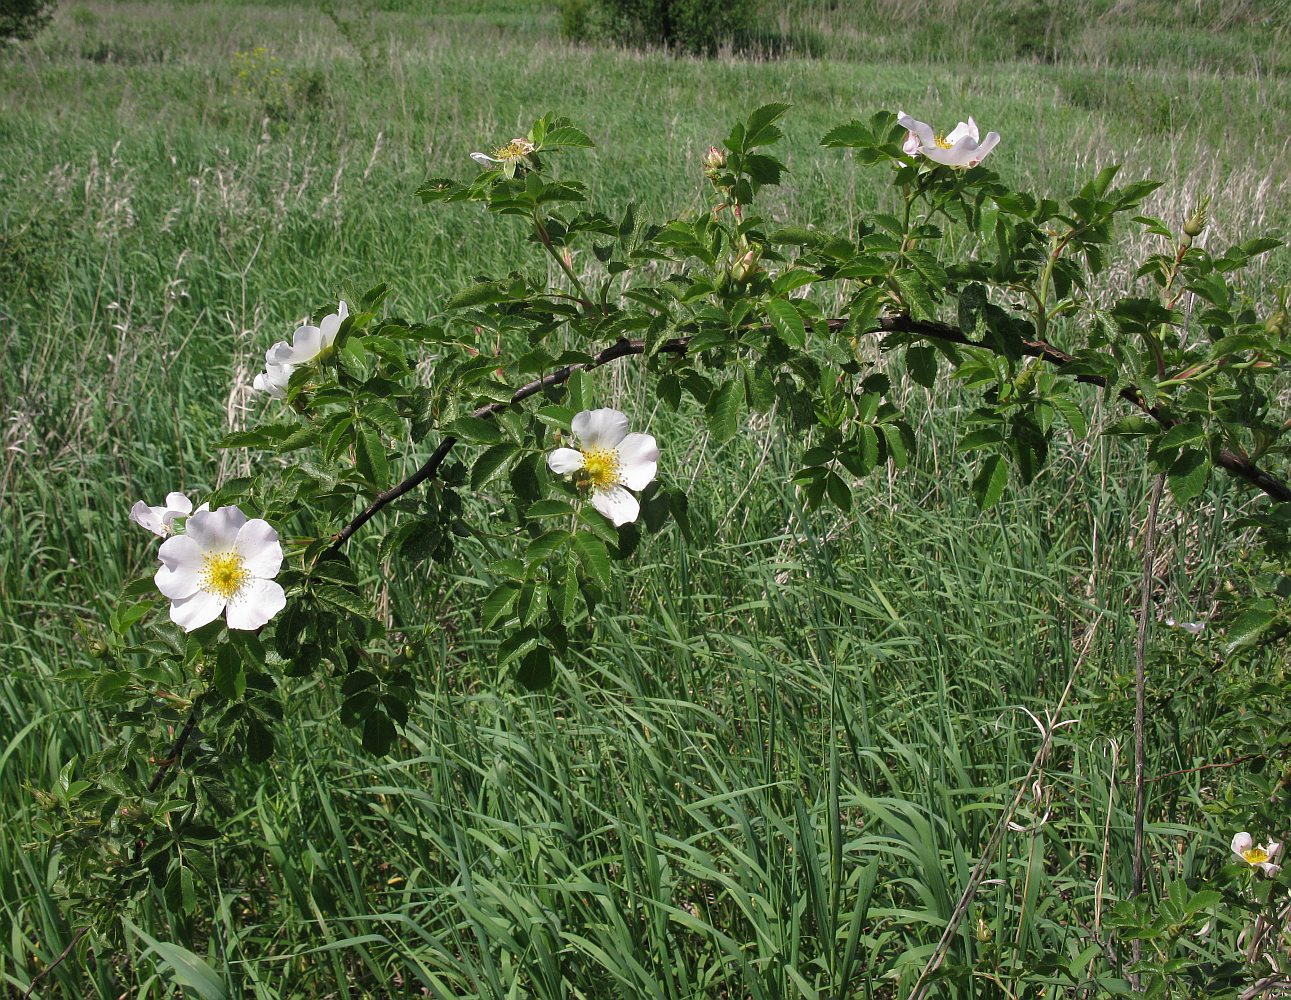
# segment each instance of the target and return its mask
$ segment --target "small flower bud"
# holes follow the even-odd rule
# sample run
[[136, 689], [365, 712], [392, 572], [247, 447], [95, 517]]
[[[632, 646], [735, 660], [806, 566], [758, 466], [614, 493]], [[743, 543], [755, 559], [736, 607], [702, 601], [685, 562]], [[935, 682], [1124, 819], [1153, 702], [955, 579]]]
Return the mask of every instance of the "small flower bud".
[[981, 943], [987, 943], [991, 941], [993, 937], [993, 931], [988, 925], [983, 916], [979, 915], [977, 919], [976, 936], [977, 941]]
[[1266, 320], [1264, 326], [1264, 332], [1271, 337], [1280, 338], [1286, 334], [1288, 322], [1288, 313], [1284, 310], [1278, 310], [1270, 315]]
[[757, 262], [758, 258], [756, 251], [750, 249], [731, 267], [731, 277], [737, 283], [742, 284], [748, 281], [758, 270]]
[[1205, 205], [1204, 205], [1186, 219], [1183, 228], [1184, 233], [1189, 237], [1194, 238], [1202, 233], [1208, 223]]
[[705, 155], [703, 162], [705, 173], [711, 176], [724, 167], [726, 163], [726, 157], [724, 152], [715, 146], [710, 146]]

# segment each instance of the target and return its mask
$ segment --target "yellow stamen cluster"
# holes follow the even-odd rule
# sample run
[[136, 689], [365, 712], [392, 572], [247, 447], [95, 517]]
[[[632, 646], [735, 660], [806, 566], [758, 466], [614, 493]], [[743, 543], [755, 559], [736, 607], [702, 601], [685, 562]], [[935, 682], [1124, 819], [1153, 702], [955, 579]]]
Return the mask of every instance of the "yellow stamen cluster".
[[521, 159], [533, 152], [535, 148], [532, 142], [523, 138], [515, 138], [495, 151], [494, 158], [503, 161], [511, 161]]
[[1260, 847], [1253, 846], [1240, 852], [1243, 859], [1249, 864], [1253, 866], [1262, 864], [1270, 860], [1270, 855], [1266, 850]]
[[949, 149], [953, 148], [953, 144], [947, 141], [944, 133], [937, 133], [934, 138], [934, 142], [937, 147], [944, 149]]
[[578, 475], [581, 484], [595, 491], [605, 490], [620, 483], [621, 464], [617, 450], [592, 448], [583, 451], [584, 464]]
[[251, 575], [242, 556], [234, 552], [204, 554], [201, 581], [201, 589], [230, 601], [239, 593], [250, 579]]

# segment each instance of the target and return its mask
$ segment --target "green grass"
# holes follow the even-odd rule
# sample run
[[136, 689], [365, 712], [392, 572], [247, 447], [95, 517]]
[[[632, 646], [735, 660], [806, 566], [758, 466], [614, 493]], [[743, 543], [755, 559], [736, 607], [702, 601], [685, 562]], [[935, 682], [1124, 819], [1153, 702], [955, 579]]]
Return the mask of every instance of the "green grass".
[[[469, 551], [451, 573], [387, 571], [395, 616], [437, 625], [438, 654], [418, 666], [422, 695], [399, 753], [375, 762], [338, 723], [334, 694], [311, 681], [288, 681], [288, 729], [274, 765], [231, 772], [234, 797], [198, 918], [184, 919], [149, 899], [126, 940], [58, 970], [49, 996], [170, 996], [175, 974], [143, 935], [203, 955], [233, 996], [685, 997], [896, 996], [913, 981], [1040, 741], [1036, 725], [1079, 663], [1074, 696], [1044, 776], [993, 868], [950, 959], [960, 973], [947, 996], [997, 997], [1044, 953], [1075, 961], [1108, 903], [1130, 884], [1129, 694], [1145, 477], [1134, 444], [1067, 442], [1044, 476], [984, 516], [973, 508], [954, 440], [967, 399], [951, 384], [908, 399], [926, 444], [908, 473], [872, 477], [859, 491], [856, 516], [806, 516], [788, 483], [800, 448], [769, 424], [715, 449], [691, 414], [659, 413], [627, 370], [597, 377], [603, 399], [652, 418], [667, 480], [690, 483], [700, 543], [666, 533], [640, 550], [604, 606], [596, 643], [565, 664], [551, 693], [527, 696], [493, 666], [497, 637], [476, 624], [480, 574]], [[1286, 147], [1249, 138], [1285, 136], [1291, 123], [1291, 82], [1263, 67], [1270, 32], [1237, 22], [1221, 37], [1184, 22], [1151, 29], [1230, 53], [1223, 61], [1134, 67], [1128, 31], [1096, 24], [1127, 57], [959, 64], [951, 47], [909, 65], [863, 38], [835, 40], [834, 58], [692, 60], [561, 43], [546, 6], [520, 1], [450, 5], [430, 19], [408, 9], [373, 14], [353, 36], [381, 58], [370, 67], [327, 19], [300, 5], [64, 4], [52, 29], [30, 46], [0, 54], [0, 368], [4, 447], [0, 460], [0, 804], [0, 981], [19, 989], [66, 944], [76, 920], [54, 900], [57, 863], [37, 841], [31, 792], [101, 744], [99, 724], [61, 669], [92, 663], [80, 638], [153, 554], [124, 521], [130, 503], [179, 487], [201, 494], [227, 472], [211, 445], [261, 410], [243, 391], [265, 348], [305, 312], [388, 280], [397, 314], [435, 318], [447, 293], [476, 274], [539, 266], [507, 224], [490, 225], [468, 208], [426, 211], [411, 194], [428, 175], [470, 176], [469, 151], [503, 142], [549, 108], [576, 118], [599, 147], [565, 163], [607, 208], [671, 213], [701, 204], [699, 156], [736, 119], [764, 100], [788, 100], [788, 184], [768, 202], [773, 216], [844, 229], [887, 203], [883, 183], [816, 141], [834, 123], [894, 106], [949, 123], [969, 113], [1005, 137], [991, 164], [1014, 183], [1062, 193], [1110, 161], [1167, 181], [1148, 209], [1175, 221], [1209, 194], [1216, 242], [1290, 228]], [[1206, 615], [1239, 543], [1221, 512], [1245, 498], [1223, 483], [1199, 511], [1168, 512], [1156, 599], [1163, 614]], [[1213, 810], [1219, 780], [1192, 774], [1154, 785], [1151, 830], [1157, 880], [1215, 868], [1241, 815]], [[1157, 774], [1224, 757], [1219, 705], [1202, 699], [1185, 718], [1156, 713], [1149, 770]], [[1154, 635], [1153, 692], [1166, 703], [1218, 654], [1219, 639]], [[263, 45], [282, 74], [239, 82], [234, 55]], [[1289, 280], [1285, 253], [1257, 274], [1257, 292]], [[837, 26], [845, 8], [794, 15]]]

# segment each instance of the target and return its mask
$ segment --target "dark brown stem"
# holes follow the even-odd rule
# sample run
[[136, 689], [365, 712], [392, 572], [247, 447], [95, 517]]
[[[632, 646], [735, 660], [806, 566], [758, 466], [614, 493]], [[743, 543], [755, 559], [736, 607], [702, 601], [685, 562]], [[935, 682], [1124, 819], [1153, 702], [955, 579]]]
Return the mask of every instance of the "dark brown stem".
[[[491, 403], [474, 411], [472, 417], [483, 418], [494, 415], [550, 387], [562, 384], [576, 371], [592, 369], [622, 358], [644, 353], [645, 346], [642, 340], [620, 340], [597, 353], [589, 363], [566, 366], [518, 389], [507, 403]], [[335, 536], [326, 554], [337, 552], [358, 530], [387, 505], [433, 477], [455, 444], [457, 439], [450, 436], [443, 439], [427, 461], [412, 476], [380, 494]], [[939, 322], [915, 320], [905, 314], [879, 317], [877, 330], [886, 333], [903, 333], [963, 346], [990, 347], [972, 342], [959, 328]], [[1291, 502], [1291, 485], [1252, 464], [1249, 459], [1225, 449], [1216, 458], [1220, 466], [1281, 502]], [[1022, 353], [1058, 366], [1070, 363], [1075, 358], [1057, 348], [1041, 341], [1023, 341]], [[1174, 421], [1158, 407], [1149, 405], [1136, 387], [1128, 386], [1118, 391], [1120, 397], [1164, 426], [1172, 426]], [[689, 337], [666, 340], [659, 352], [684, 355], [688, 349]], [[1078, 382], [1106, 388], [1107, 382], [1102, 376], [1080, 374], [1071, 377]], [[832, 331], [842, 329], [848, 320], [832, 319], [827, 322]]]
[[195, 728], [199, 715], [200, 698], [192, 704], [190, 713], [177, 736], [167, 757], [161, 761], [148, 786], [148, 793], [155, 793], [160, 787], [168, 771], [178, 763], [185, 747]]
[[[1146, 742], [1146, 647], [1151, 608], [1153, 573], [1156, 555], [1156, 536], [1158, 515], [1166, 478], [1163, 473], [1154, 478], [1146, 520], [1144, 535], [1140, 610], [1135, 649], [1134, 789], [1132, 880], [1130, 899], [1144, 892], [1145, 883]], [[1132, 943], [1132, 957], [1137, 964], [1141, 956], [1141, 942], [1136, 939]], [[1137, 992], [1141, 987], [1139, 973], [1131, 973], [1131, 986]]]
[[1264, 758], [1269, 755], [1263, 751], [1240, 756], [1229, 761], [1210, 763], [1194, 767], [1166, 772], [1146, 779], [1150, 783], [1173, 777], [1191, 774], [1209, 770], [1231, 768], [1258, 759]]
[[39, 972], [32, 980], [22, 996], [22, 1000], [29, 1000], [37, 986], [71, 955], [80, 941], [91, 928], [86, 926], [77, 929], [72, 938], [59, 956], [51, 963]]

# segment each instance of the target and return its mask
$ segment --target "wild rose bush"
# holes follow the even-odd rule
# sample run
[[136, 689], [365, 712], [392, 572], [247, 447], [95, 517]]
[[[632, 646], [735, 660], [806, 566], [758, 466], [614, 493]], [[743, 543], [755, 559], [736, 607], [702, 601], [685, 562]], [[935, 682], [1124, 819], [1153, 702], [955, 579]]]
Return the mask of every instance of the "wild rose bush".
[[[1286, 639], [1291, 488], [1286, 483], [1288, 421], [1276, 410], [1290, 357], [1285, 303], [1255, 303], [1242, 294], [1242, 270], [1279, 243], [1263, 238], [1224, 248], [1200, 245], [1205, 212], [1181, 205], [1182, 228], [1138, 213], [1154, 182], [1117, 183], [1111, 166], [1063, 201], [1019, 191], [987, 164], [1002, 138], [967, 119], [945, 136], [908, 115], [883, 112], [833, 128], [821, 142], [840, 151], [837, 171], [880, 170], [891, 176], [894, 208], [841, 232], [827, 219], [780, 226], [758, 214], [759, 195], [788, 169], [772, 153], [787, 105], [761, 106], [701, 158], [709, 208], [660, 223], [639, 218], [635, 206], [586, 206], [587, 190], [560, 161], [593, 143], [570, 121], [549, 116], [487, 153], [463, 151], [462, 177], [430, 180], [419, 197], [445, 211], [481, 212], [528, 234], [516, 244], [517, 270], [464, 287], [446, 303], [446, 323], [385, 316], [380, 286], [268, 348], [255, 387], [265, 397], [261, 423], [222, 442], [263, 457], [255, 475], [226, 482], [198, 507], [180, 493], [154, 508], [141, 501], [128, 516], [160, 537], [157, 572], [128, 587], [95, 647], [103, 669], [83, 676], [95, 707], [117, 717], [120, 735], [46, 798], [47, 828], [61, 850], [62, 886], [76, 920], [107, 935], [131, 902], [159, 885], [175, 906], [194, 907], [193, 880], [212, 877], [182, 847], [216, 838], [220, 761], [266, 761], [283, 712], [282, 677], [319, 676], [339, 689], [342, 717], [374, 755], [391, 752], [408, 717], [426, 624], [383, 625], [349, 555], [359, 545], [432, 574], [468, 545], [489, 570], [477, 618], [500, 634], [499, 663], [530, 689], [556, 683], [570, 647], [595, 647], [598, 604], [642, 537], [672, 524], [689, 535], [681, 444], [647, 434], [647, 414], [610, 408], [602, 368], [630, 364], [664, 407], [698, 406], [715, 444], [741, 433], [751, 413], [773, 414], [787, 442], [802, 442], [796, 485], [807, 507], [852, 511], [858, 482], [877, 470], [902, 469], [919, 443], [901, 408], [903, 380], [930, 389], [947, 375], [977, 400], [960, 447], [977, 458], [967, 487], [983, 509], [1041, 472], [1056, 437], [1087, 438], [1087, 408], [1096, 392], [1124, 411], [1108, 432], [1133, 438], [1181, 505], [1196, 501], [1217, 469], [1267, 498], [1240, 522], [1264, 544], [1258, 592], [1228, 595], [1219, 621], [1230, 659]], [[1171, 885], [1157, 908], [1141, 897], [1116, 909], [1116, 933], [1136, 950], [1092, 949], [1160, 990], [1204, 975], [1209, 989], [1228, 988], [1286, 962], [1266, 928], [1285, 915], [1287, 877], [1276, 865], [1286, 815], [1253, 793], [1247, 819], [1265, 845], [1242, 832], [1211, 887]], [[1178, 957], [1209, 921], [1265, 920], [1265, 943], [1233, 969], [1201, 972]], [[1158, 248], [1138, 264], [1132, 290], [1114, 297], [1105, 280], [1114, 235], [1129, 226], [1152, 234]], [[1246, 738], [1274, 758], [1288, 740], [1286, 711], [1247, 721]], [[489, 498], [488, 537], [473, 520], [466, 496]], [[522, 252], [545, 255], [554, 271], [519, 269]], [[968, 257], [948, 252], [968, 233], [977, 238]], [[416, 472], [395, 475], [414, 456]]]

